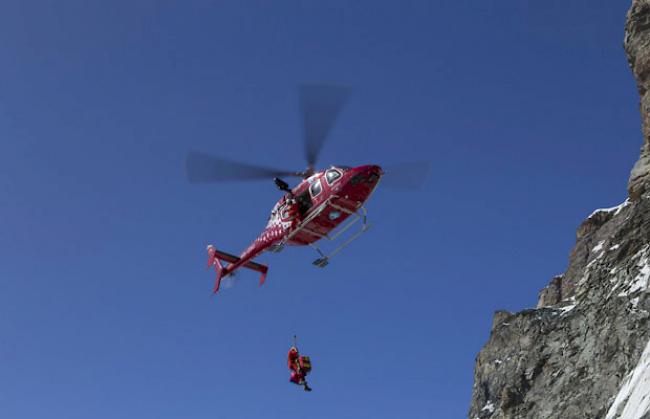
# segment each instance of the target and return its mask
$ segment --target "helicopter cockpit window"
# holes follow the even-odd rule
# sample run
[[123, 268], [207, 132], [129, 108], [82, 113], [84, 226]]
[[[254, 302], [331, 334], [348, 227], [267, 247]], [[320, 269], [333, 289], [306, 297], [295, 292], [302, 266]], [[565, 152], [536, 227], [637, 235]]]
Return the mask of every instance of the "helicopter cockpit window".
[[340, 172], [335, 169], [331, 169], [326, 172], [326, 178], [329, 185], [333, 184], [336, 181], [342, 176]]
[[316, 179], [311, 185], [310, 188], [310, 192], [313, 198], [317, 196], [321, 193], [322, 189], [322, 187], [320, 179]]

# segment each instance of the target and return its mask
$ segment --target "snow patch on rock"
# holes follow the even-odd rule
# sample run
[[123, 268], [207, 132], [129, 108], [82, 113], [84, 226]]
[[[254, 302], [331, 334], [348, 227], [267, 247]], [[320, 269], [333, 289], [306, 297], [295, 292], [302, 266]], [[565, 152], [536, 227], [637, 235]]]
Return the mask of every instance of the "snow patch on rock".
[[591, 218], [598, 213], [602, 212], [607, 213], [614, 212], [614, 216], [621, 212], [626, 206], [630, 205], [630, 200], [626, 199], [624, 202], [614, 207], [597, 209], [590, 214], [588, 218]]
[[614, 401], [610, 407], [605, 419], [641, 419], [646, 413], [650, 412], [650, 343], [649, 341], [636, 367], [625, 378]]
[[648, 259], [647, 258], [643, 260], [643, 265], [639, 273], [635, 278], [632, 283], [629, 293], [633, 293], [639, 290], [646, 290], [648, 287], [648, 281], [650, 278], [650, 267], [648, 263]]
[[495, 409], [494, 403], [493, 402], [488, 400], [488, 401], [485, 405], [481, 410], [482, 411], [488, 411], [489, 413], [493, 413]]
[[592, 248], [592, 252], [598, 252], [602, 250], [605, 242], [605, 240], [601, 240], [596, 246]]
[[574, 303], [574, 304], [562, 307], [560, 309], [562, 313], [560, 314], [561, 316], [566, 314], [572, 310], [578, 305]]
[[[618, 295], [618, 297], [625, 297], [640, 291], [647, 291], [650, 284], [650, 245], [646, 245], [632, 257], [632, 260], [637, 259], [636, 267], [639, 268], [637, 275], [622, 288], [623, 289]], [[612, 290], [616, 288], [619, 284], [618, 282]]]

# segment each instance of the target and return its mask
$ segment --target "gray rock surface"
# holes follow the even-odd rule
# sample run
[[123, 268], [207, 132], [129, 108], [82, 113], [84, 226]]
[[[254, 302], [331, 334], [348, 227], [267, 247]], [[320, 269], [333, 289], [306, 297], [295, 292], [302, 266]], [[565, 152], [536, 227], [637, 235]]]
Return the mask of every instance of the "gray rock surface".
[[[544, 419], [601, 418], [650, 419], [650, 412], [643, 409], [633, 414], [625, 413], [626, 403], [639, 403], [625, 392], [626, 385], [644, 364], [640, 359], [650, 339], [650, 59], [650, 0], [633, 0], [626, 26], [625, 49], [639, 89], [644, 140], [640, 158], [633, 168], [628, 185], [629, 199], [617, 207], [595, 211], [579, 227], [576, 234], [576, 244], [570, 255], [569, 265], [565, 273], [552, 279], [547, 287], [540, 292], [537, 308], [514, 313], [499, 311], [495, 313], [489, 340], [477, 356], [469, 418], [487, 419], [524, 418]], [[644, 383], [642, 389], [650, 399], [650, 383]], [[613, 406], [618, 395], [620, 402]]]
[[650, 84], [650, 0], [634, 0], [628, 14], [625, 30], [625, 36], [624, 45], [629, 64], [635, 77], [640, 97], [640, 108], [642, 121], [643, 143], [640, 157], [632, 169], [628, 184], [628, 189], [631, 199], [636, 200], [647, 190], [650, 182], [650, 94], [649, 90]]
[[470, 418], [604, 418], [624, 378], [636, 365], [650, 337], [650, 295], [647, 291], [648, 279], [644, 269], [650, 262], [650, 197], [642, 197], [637, 201], [625, 204], [616, 209], [597, 212], [580, 227], [582, 233], [571, 256], [569, 268], [564, 276], [554, 278], [548, 288], [540, 294], [539, 307], [513, 314], [502, 311], [496, 312], [489, 341], [477, 356]]

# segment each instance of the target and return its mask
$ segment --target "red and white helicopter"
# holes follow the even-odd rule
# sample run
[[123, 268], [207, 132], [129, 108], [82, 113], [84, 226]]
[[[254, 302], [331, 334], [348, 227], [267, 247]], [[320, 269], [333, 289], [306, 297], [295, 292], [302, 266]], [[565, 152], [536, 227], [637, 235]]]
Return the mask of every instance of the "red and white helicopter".
[[[334, 255], [369, 229], [370, 225], [367, 221], [364, 205], [385, 173], [379, 165], [364, 165], [356, 167], [335, 166], [319, 171], [314, 170], [318, 155], [326, 138], [349, 95], [349, 88], [326, 85], [305, 85], [300, 88], [300, 105], [304, 128], [305, 155], [308, 165], [305, 171], [285, 171], [227, 160], [198, 152], [190, 152], [186, 159], [186, 171], [189, 182], [196, 183], [273, 178], [277, 187], [286, 193], [273, 207], [266, 227], [255, 241], [238, 256], [216, 249], [213, 245], [208, 245], [208, 267], [215, 267], [217, 276], [213, 292], [218, 292], [222, 280], [242, 267], [261, 272], [260, 285], [264, 283], [269, 268], [252, 260], [265, 251], [280, 252], [285, 245], [312, 246], [320, 256], [312, 263], [316, 266], [324, 267]], [[327, 255], [314, 244], [321, 239], [335, 240], [361, 219], [361, 228]], [[430, 164], [426, 162], [406, 165], [397, 171], [408, 172], [405, 183], [419, 183], [426, 177]], [[280, 178], [285, 176], [299, 177], [303, 179], [299, 184], [292, 188]]]

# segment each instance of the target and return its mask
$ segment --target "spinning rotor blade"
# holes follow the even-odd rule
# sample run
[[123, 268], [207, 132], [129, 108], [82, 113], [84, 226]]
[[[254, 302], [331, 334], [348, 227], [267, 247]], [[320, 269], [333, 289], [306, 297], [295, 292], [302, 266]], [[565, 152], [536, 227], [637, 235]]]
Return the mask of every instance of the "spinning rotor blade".
[[385, 167], [384, 170], [384, 174], [382, 177], [381, 185], [387, 187], [397, 189], [416, 190], [422, 188], [428, 179], [433, 164], [429, 161], [419, 161], [399, 164]]
[[300, 176], [300, 173], [286, 171], [219, 158], [200, 152], [191, 152], [187, 155], [185, 165], [187, 178], [192, 183], [204, 183], [224, 181], [235, 181], [265, 179], [271, 179], [275, 177], [292, 176]]
[[315, 165], [322, 146], [338, 115], [345, 104], [350, 93], [350, 89], [346, 87], [329, 85], [302, 85], [299, 90], [301, 115], [303, 120], [305, 155], [309, 169], [313, 169]]

